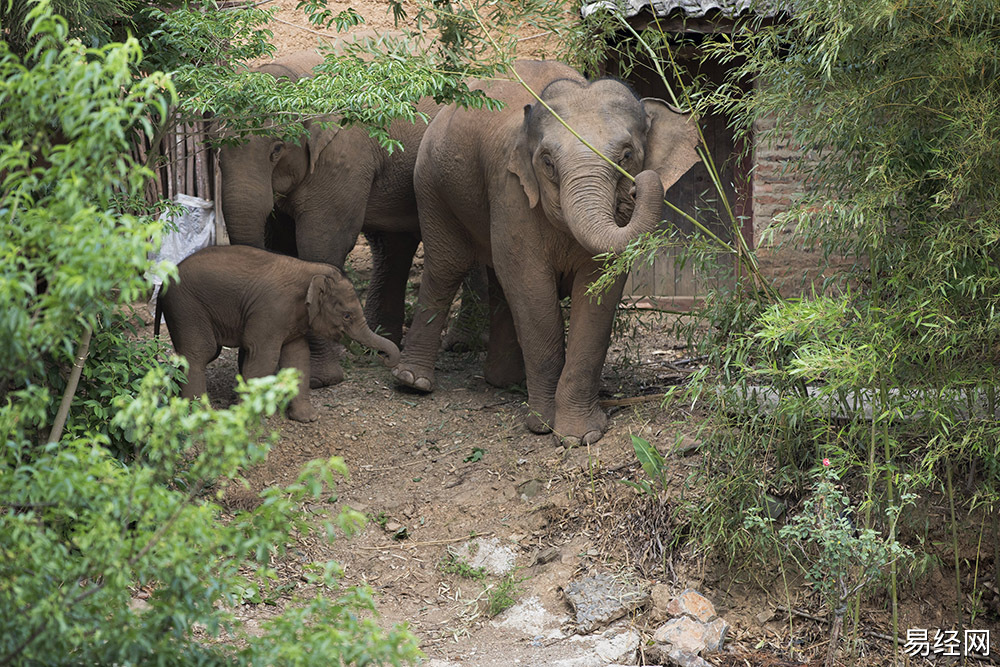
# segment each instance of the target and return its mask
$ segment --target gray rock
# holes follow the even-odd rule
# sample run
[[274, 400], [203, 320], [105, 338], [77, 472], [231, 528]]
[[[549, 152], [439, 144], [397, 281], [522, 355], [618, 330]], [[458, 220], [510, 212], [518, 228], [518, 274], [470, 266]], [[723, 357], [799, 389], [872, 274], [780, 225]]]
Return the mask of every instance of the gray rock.
[[721, 618], [717, 618], [710, 623], [705, 625], [703, 636], [705, 644], [705, 650], [708, 652], [720, 651], [729, 628], [729, 624]]
[[651, 588], [650, 595], [650, 600], [651, 606], [650, 613], [655, 621], [661, 622], [667, 619], [668, 615], [666, 610], [673, 597], [670, 586], [665, 584], [656, 584]]
[[712, 667], [711, 663], [708, 662], [695, 653], [675, 649], [668, 654], [669, 660], [667, 664], [678, 667]]
[[692, 652], [696, 654], [707, 648], [704, 635], [706, 626], [702, 623], [687, 616], [672, 619], [655, 631], [652, 639], [658, 644], [670, 644], [673, 649]]
[[625, 581], [608, 574], [602, 573], [572, 582], [563, 591], [575, 615], [575, 620], [578, 630], [583, 633], [589, 633], [612, 622], [643, 605], [649, 597], [649, 593], [637, 584]]

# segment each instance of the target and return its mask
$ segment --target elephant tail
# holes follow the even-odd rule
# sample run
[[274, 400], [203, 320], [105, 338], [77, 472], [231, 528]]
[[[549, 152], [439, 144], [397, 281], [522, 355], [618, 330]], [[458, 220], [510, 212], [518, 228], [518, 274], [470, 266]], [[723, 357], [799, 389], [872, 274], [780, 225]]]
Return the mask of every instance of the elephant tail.
[[163, 288], [161, 284], [155, 293], [156, 298], [154, 326], [154, 337], [158, 338], [159, 336], [163, 308], [162, 305], [162, 295], [161, 293]]

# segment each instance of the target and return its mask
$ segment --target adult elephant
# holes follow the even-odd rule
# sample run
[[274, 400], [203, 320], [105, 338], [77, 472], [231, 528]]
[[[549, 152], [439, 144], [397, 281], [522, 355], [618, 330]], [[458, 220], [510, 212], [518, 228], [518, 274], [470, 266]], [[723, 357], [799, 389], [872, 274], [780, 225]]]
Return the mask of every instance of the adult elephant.
[[[416, 161], [415, 184], [426, 259], [417, 308], [400, 362], [392, 372], [399, 383], [424, 391], [432, 391], [437, 342], [443, 318], [463, 273], [478, 260], [492, 268], [507, 300], [526, 369], [529, 406], [528, 427], [536, 433], [554, 432], [565, 439], [590, 444], [602, 437], [608, 420], [598, 401], [600, 377], [625, 279], [618, 280], [599, 302], [584, 293], [601, 270], [593, 255], [623, 250], [629, 241], [655, 229], [662, 218], [664, 191], [697, 162], [697, 127], [690, 117], [673, 112], [662, 100], [638, 99], [627, 86], [611, 78], [589, 82], [569, 66], [549, 61], [519, 61], [514, 67], [545, 105], [514, 81], [472, 84], [505, 103], [504, 111], [465, 110], [450, 106], [441, 111], [427, 129]], [[601, 152], [635, 177], [635, 185], [573, 135], [545, 106], [546, 105]], [[573, 301], [566, 341], [560, 299], [568, 294]], [[503, 313], [503, 308], [494, 304], [493, 313]]]
[[[406, 279], [420, 238], [412, 176], [418, 147], [428, 124], [419, 120], [414, 123], [399, 120], [389, 127], [389, 135], [404, 147], [389, 154], [363, 127], [325, 128], [310, 122], [308, 135], [298, 144], [255, 135], [243, 143], [223, 147], [220, 151], [222, 209], [231, 243], [293, 252], [303, 260], [331, 264], [341, 269], [361, 230], [366, 234], [372, 249], [373, 271], [364, 309], [368, 324], [398, 345], [402, 336]], [[325, 341], [310, 338], [312, 387], [339, 382], [343, 374], [337, 361], [340, 352]], [[310, 75], [323, 58], [314, 51], [303, 51], [258, 67], [259, 71], [294, 80]], [[418, 110], [432, 117], [441, 107], [429, 100], [419, 103]], [[277, 225], [277, 237], [292, 238], [294, 243], [273, 242], [266, 230]]]

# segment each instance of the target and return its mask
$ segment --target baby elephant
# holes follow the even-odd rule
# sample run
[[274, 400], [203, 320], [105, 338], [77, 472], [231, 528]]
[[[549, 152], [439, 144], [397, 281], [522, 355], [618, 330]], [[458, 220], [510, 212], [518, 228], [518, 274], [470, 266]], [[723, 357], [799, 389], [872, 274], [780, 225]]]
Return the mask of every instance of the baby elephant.
[[343, 333], [361, 344], [385, 353], [389, 367], [398, 363], [399, 351], [394, 343], [373, 333], [368, 327], [356, 291], [341, 270], [329, 265], [309, 262], [247, 246], [218, 246], [204, 249], [188, 257], [178, 265], [178, 282], [169, 286], [159, 298], [175, 349], [189, 364], [187, 384], [182, 387], [182, 396], [190, 398], [206, 393], [206, 366], [219, 355], [222, 346], [237, 347], [246, 355], [241, 371], [246, 379], [274, 374], [278, 368], [293, 367], [300, 370], [299, 394], [289, 404], [288, 417], [298, 421], [314, 421], [319, 415], [309, 402], [310, 356], [307, 334], [337, 341]]

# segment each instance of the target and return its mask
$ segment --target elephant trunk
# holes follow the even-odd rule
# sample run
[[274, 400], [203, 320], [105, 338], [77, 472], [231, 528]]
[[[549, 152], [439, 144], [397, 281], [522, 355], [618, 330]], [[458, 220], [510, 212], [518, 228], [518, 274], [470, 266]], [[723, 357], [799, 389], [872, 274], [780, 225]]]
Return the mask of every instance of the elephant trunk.
[[[221, 203], [224, 220], [231, 243], [235, 245], [249, 245], [260, 248], [265, 248], [265, 233], [266, 221], [274, 206], [274, 199], [270, 171], [261, 164], [247, 164], [249, 157], [224, 146], [219, 157], [222, 167], [221, 190]], [[253, 170], [260, 170], [259, 174]]]
[[385, 364], [388, 367], [393, 367], [398, 364], [400, 356], [399, 348], [391, 341], [374, 333], [367, 325], [363, 319], [360, 323], [347, 332], [349, 337], [353, 340], [366, 347], [382, 352], [386, 355]]
[[562, 206], [567, 224], [578, 242], [592, 255], [609, 252], [613, 253], [622, 252], [628, 243], [643, 234], [654, 231], [662, 218], [663, 196], [663, 186], [658, 174], [651, 170], [642, 171], [635, 179], [635, 206], [628, 222], [623, 227], [616, 224], [616, 179], [596, 177], [592, 169], [585, 174], [575, 178], [567, 178], [562, 187]]

